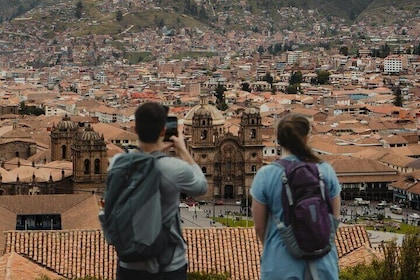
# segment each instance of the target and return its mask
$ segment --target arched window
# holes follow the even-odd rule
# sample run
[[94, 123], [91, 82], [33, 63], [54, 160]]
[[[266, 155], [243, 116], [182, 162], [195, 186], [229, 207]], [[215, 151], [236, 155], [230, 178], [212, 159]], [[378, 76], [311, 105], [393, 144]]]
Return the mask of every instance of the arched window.
[[200, 138], [201, 140], [205, 140], [207, 137], [207, 130], [203, 130], [205, 131], [202, 131]]
[[206, 125], [206, 121], [204, 120], [202, 120], [202, 124], [203, 126]]
[[89, 159], [85, 159], [84, 164], [84, 174], [90, 174], [90, 163]]
[[61, 157], [62, 159], [66, 159], [67, 155], [66, 156], [67, 149], [66, 145], [62, 145], [61, 150]]
[[251, 170], [251, 172], [256, 172], [257, 170], [257, 169], [256, 165], [252, 165]]
[[256, 138], [256, 129], [251, 129], [250, 136], [250, 138]]
[[202, 171], [205, 175], [207, 172], [207, 171], [206, 167], [202, 167]]
[[100, 159], [95, 159], [94, 166], [94, 173], [96, 174], [100, 174]]
[[16, 157], [19, 157], [19, 151], [16, 151], [15, 154]]

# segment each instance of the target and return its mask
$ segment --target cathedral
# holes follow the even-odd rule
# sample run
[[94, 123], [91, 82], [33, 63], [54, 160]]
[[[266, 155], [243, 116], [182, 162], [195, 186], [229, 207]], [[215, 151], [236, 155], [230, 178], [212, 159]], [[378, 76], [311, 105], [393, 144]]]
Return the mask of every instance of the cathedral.
[[[242, 113], [241, 117], [232, 117], [227, 120], [216, 107], [208, 102], [206, 94], [201, 94], [200, 103], [188, 111], [183, 120], [183, 131], [188, 149], [196, 162], [200, 166], [208, 181], [209, 189], [204, 198], [209, 199], [240, 199], [248, 196], [250, 187], [256, 172], [263, 164], [262, 123], [259, 110], [255, 108], [246, 108]], [[35, 143], [29, 138], [25, 139], [20, 150], [13, 146], [9, 149], [5, 149], [3, 157], [11, 159], [14, 155], [19, 162], [26, 165], [15, 170], [16, 175], [6, 179], [11, 171], [0, 174], [0, 195], [15, 194], [45, 194], [95, 192], [101, 193], [104, 189], [109, 158], [105, 138], [94, 131], [90, 123], [78, 123], [73, 121], [66, 114], [56, 125], [52, 125], [50, 132], [50, 156], [45, 156], [43, 162], [26, 161], [37, 152], [33, 147]], [[22, 173], [27, 172], [31, 178], [24, 180]], [[5, 154], [9, 150], [11, 154]]]
[[[195, 106], [188, 112], [183, 121], [184, 133], [188, 148], [194, 159], [201, 168], [208, 181], [209, 189], [207, 194], [207, 198], [218, 199], [239, 199], [248, 196], [251, 184], [257, 170], [262, 166], [263, 160], [262, 127], [261, 116], [258, 109], [252, 108], [247, 108], [243, 111], [238, 124], [232, 122], [230, 127], [226, 125], [226, 118], [218, 111], [216, 107], [208, 103], [206, 95], [202, 94], [200, 97], [200, 104]], [[236, 135], [232, 131], [237, 131]]]
[[65, 116], [57, 125], [52, 127], [50, 136], [51, 138], [51, 161], [57, 161], [64, 160], [72, 162], [73, 170], [72, 183], [74, 189], [89, 190], [91, 191], [102, 190], [106, 177], [108, 162], [106, 143], [104, 137], [95, 132], [89, 123], [85, 124], [77, 124], [71, 121], [69, 117]]
[[67, 114], [57, 124], [53, 124], [50, 130], [50, 142], [49, 149], [37, 152], [36, 141], [30, 138], [30, 134], [18, 129], [15, 122], [12, 130], [0, 139], [2, 165], [0, 169], [0, 195], [55, 194], [66, 194], [103, 191], [108, 164], [107, 148], [104, 137], [95, 132], [89, 123], [74, 123]]

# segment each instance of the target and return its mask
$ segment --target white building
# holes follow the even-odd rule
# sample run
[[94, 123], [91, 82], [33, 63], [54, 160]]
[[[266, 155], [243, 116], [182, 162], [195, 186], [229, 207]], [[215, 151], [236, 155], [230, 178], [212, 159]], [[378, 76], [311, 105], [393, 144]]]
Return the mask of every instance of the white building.
[[384, 73], [387, 74], [399, 74], [402, 69], [403, 64], [402, 57], [397, 55], [388, 55], [384, 60]]

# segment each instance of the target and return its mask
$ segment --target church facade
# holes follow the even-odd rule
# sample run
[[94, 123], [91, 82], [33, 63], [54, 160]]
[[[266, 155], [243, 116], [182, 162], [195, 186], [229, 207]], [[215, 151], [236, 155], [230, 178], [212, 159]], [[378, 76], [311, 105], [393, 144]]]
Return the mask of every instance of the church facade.
[[234, 129], [238, 133], [234, 134], [226, 125], [226, 119], [215, 107], [207, 102], [205, 96], [201, 96], [200, 104], [191, 109], [184, 119], [184, 134], [187, 141], [187, 147], [194, 159], [201, 168], [208, 181], [209, 188], [206, 198], [211, 199], [239, 199], [249, 197], [249, 190], [253, 179], [257, 170], [262, 166], [263, 162], [262, 125], [260, 113], [256, 108], [248, 108], [243, 111], [238, 124], [233, 125], [238, 127]]

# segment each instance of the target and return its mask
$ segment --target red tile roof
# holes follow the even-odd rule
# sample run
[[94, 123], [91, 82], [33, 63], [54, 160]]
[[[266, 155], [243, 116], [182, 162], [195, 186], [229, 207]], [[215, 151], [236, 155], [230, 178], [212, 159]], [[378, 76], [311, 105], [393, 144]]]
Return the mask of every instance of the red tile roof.
[[[70, 278], [79, 277], [90, 275], [107, 279], [114, 278], [117, 259], [114, 249], [105, 242], [101, 230], [65, 230], [61, 231], [5, 231], [6, 245], [5, 250], [7, 254], [15, 252], [53, 271], [62, 276]], [[189, 271], [206, 272], [229, 272], [232, 279], [246, 280], [251, 279], [259, 279], [260, 257], [262, 250], [261, 244], [257, 239], [253, 228], [183, 228], [183, 234], [188, 246], [187, 256], [189, 261]], [[361, 259], [360, 254], [366, 255], [366, 251], [371, 247], [367, 232], [362, 225], [354, 225], [348, 226], [344, 225], [339, 228], [336, 238], [336, 244], [340, 260], [339, 264], [341, 268], [349, 263], [353, 265], [359, 260], [365, 260], [366, 256]], [[0, 271], [4, 261], [3, 256], [0, 260]]]

